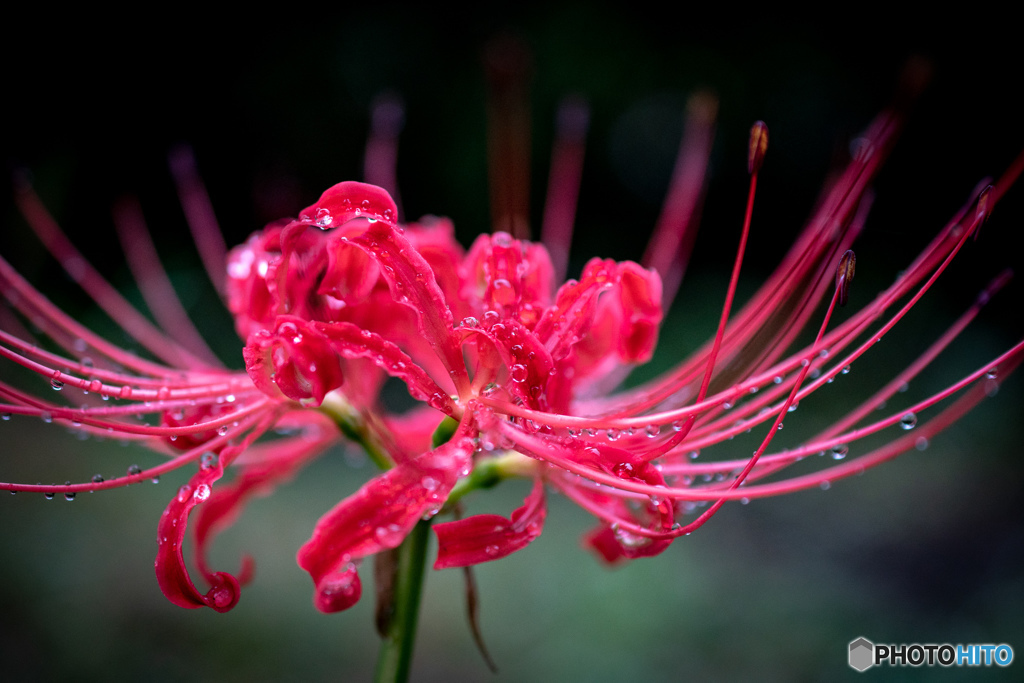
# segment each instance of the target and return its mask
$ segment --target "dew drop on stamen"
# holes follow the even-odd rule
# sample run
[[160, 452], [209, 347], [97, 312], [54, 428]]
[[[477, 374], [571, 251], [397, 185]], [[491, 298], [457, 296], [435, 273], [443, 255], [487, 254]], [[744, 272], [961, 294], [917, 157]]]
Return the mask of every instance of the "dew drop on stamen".
[[[129, 399], [132, 395], [132, 387], [128, 385], [121, 386], [119, 393], [119, 398], [124, 399]], [[109, 398], [108, 396], [104, 395], [105, 400]]]
[[828, 490], [830, 488], [831, 484], [828, 480], [823, 480], [819, 485], [820, 488], [824, 491], [824, 490]]
[[141, 467], [136, 464], [132, 464], [127, 470], [127, 475], [132, 476], [140, 474], [142, 470]]
[[832, 458], [836, 460], [840, 460], [846, 457], [849, 451], [849, 447], [845, 444], [836, 444], [831, 450]]
[[915, 442], [915, 448], [919, 451], [923, 451], [927, 449], [929, 445], [929, 440], [924, 436], [918, 438]]
[[777, 385], [782, 383], [783, 381], [783, 377], [781, 376], [775, 376], [773, 379], [773, 383]]
[[48, 492], [44, 493], [45, 500], [53, 500], [55, 496], [55, 492]]
[[42, 411], [40, 414], [40, 418], [43, 422], [48, 424], [52, 422], [53, 418], [52, 414], [48, 411]]
[[104, 482], [104, 478], [101, 474], [96, 474], [90, 479], [94, 483], [99, 484]]
[[917, 424], [917, 419], [916, 415], [912, 412], [908, 412], [901, 417], [900, 422], [900, 427], [904, 430], [908, 431], [914, 428]]
[[656, 424], [650, 424], [645, 427], [644, 431], [649, 438], [654, 438], [658, 436], [660, 432], [660, 426]]
[[55, 378], [50, 380], [50, 384], [52, 388], [56, 391], [60, 391], [64, 386], [64, 382], [63, 382]]
[[11, 419], [12, 415], [9, 413], [2, 413], [4, 414], [0, 414], [0, 418], [4, 421], [8, 421]]

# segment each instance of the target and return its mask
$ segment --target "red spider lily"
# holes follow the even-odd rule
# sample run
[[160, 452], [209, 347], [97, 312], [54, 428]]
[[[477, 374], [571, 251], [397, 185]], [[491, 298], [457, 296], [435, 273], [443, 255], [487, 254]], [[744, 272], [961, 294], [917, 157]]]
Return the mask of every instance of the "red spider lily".
[[[482, 236], [465, 252], [445, 219], [400, 226], [397, 207], [386, 190], [354, 181], [336, 185], [294, 219], [272, 224], [227, 255], [212, 225], [202, 190], [185, 159], [174, 166], [205, 263], [227, 263], [227, 276], [212, 270], [244, 342], [245, 373], [223, 369], [182, 315], [132, 206], [118, 214], [133, 268], [164, 333], [131, 307], [75, 250], [28, 188], [20, 188], [19, 202], [28, 222], [76, 281], [158, 360], [143, 360], [101, 339], [56, 308], [0, 259], [0, 285], [7, 300], [65, 352], [41, 349], [11, 315], [0, 333], [0, 354], [62, 387], [87, 391], [86, 404], [76, 409], [0, 382], [0, 410], [140, 440], [168, 457], [163, 464], [113, 479], [55, 486], [2, 483], [0, 489], [66, 495], [127, 485], [187, 466], [196, 471], [176, 493], [159, 523], [156, 574], [166, 597], [182, 607], [231, 610], [249, 573], [248, 561], [238, 577], [209, 568], [205, 549], [215, 533], [237, 515], [248, 498], [269, 492], [343, 436], [356, 440], [385, 471], [322, 517], [297, 559], [315, 582], [315, 605], [325, 613], [345, 609], [360, 598], [359, 565], [363, 558], [398, 546], [417, 522], [452, 507], [468, 492], [516, 475], [534, 481], [529, 497], [511, 516], [479, 515], [434, 525], [440, 546], [435, 568], [468, 566], [506, 556], [527, 546], [543, 530], [546, 488], [557, 489], [599, 519], [586, 543], [608, 562], [653, 555], [705, 523], [726, 502], [820, 487], [888, 460], [944, 429], [984, 397], [991, 373], [1008, 374], [1020, 363], [1024, 342], [928, 398], [879, 418], [866, 416], [930, 363], [1009, 278], [1000, 275], [963, 317], [906, 369], [819, 434], [785, 450], [771, 448], [788, 412], [858, 362], [923, 297], [1024, 168], [1024, 156], [997, 183], [978, 192], [893, 283], [865, 306], [831, 328], [834, 306], [846, 303], [854, 271], [853, 242], [863, 227], [869, 203], [868, 190], [902, 123], [899, 113], [885, 112], [868, 128], [847, 168], [830, 183], [816, 212], [774, 273], [736, 314], [732, 305], [751, 221], [756, 184], [767, 145], [767, 128], [758, 122], [752, 130], [749, 156], [750, 192], [734, 267], [715, 338], [663, 376], [631, 389], [615, 391], [632, 366], [651, 359], [662, 319], [688, 260], [711, 138], [713, 107], [705, 98], [696, 102], [670, 194], [644, 264], [592, 259], [578, 278], [561, 284], [582, 157], [581, 136], [567, 132], [556, 155], [545, 248], [500, 232]], [[809, 455], [830, 450], [841, 460], [855, 443], [897, 425], [916, 429], [856, 457], [802, 474], [792, 467]], [[766, 434], [751, 456], [695, 461], [696, 455], [754, 428]], [[388, 377], [402, 381], [420, 406], [402, 415], [385, 410], [380, 393]], [[197, 567], [212, 587], [204, 594], [194, 586], [181, 555], [187, 521], [193, 509]], [[960, 397], [924, 422], [917, 417], [960, 391]], [[818, 316], [818, 333], [809, 344], [799, 338]], [[581, 126], [578, 108], [564, 118], [570, 128]], [[226, 484], [219, 482], [230, 465], [236, 475]], [[283, 427], [286, 437], [266, 438]]]

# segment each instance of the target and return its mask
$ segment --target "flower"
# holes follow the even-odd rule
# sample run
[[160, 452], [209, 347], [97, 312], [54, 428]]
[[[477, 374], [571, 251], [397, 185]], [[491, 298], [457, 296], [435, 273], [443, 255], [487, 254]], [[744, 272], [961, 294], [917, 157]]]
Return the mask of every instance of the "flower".
[[[598, 518], [584, 542], [608, 563], [655, 555], [708, 521], [724, 503], [831, 485], [925, 442], [971, 408], [1020, 363], [1024, 342], [924, 400], [870, 420], [866, 417], [924, 369], [1008, 279], [1000, 275], [956, 324], [905, 370], [817, 435], [785, 450], [771, 449], [788, 415], [863, 358], [924, 295], [1022, 171], [1023, 157], [994, 185], [981, 189], [892, 284], [833, 327], [836, 306], [848, 303], [856, 260], [850, 248], [867, 217], [867, 191], [903, 123], [900, 112], [885, 111], [869, 128], [778, 269], [736, 314], [732, 309], [769, 132], [756, 123], [750, 136], [750, 193], [734, 266], [715, 338], [667, 373], [630, 389], [616, 391], [631, 367], [649, 360], [688, 257], [710, 144], [714, 104], [705, 97], [693, 101], [691, 123], [665, 211], [643, 265], [592, 258], [575, 281], [562, 279], [580, 157], [568, 132], [552, 195], [564, 198], [544, 233], [553, 250], [500, 232], [480, 236], [466, 252], [454, 240], [451, 222], [436, 218], [402, 226], [392, 195], [373, 184], [340, 182], [294, 219], [273, 223], [228, 254], [226, 275], [216, 275], [244, 344], [245, 373], [224, 368], [203, 345], [177, 307], [131, 206], [123, 207], [122, 222], [143, 289], [166, 332], [145, 321], [74, 249], [27, 186], [18, 199], [26, 219], [77, 282], [158, 360], [142, 360], [93, 334], [55, 307], [0, 259], [0, 282], [6, 299], [65, 352], [43, 350], [13, 319], [0, 334], [0, 354], [47, 379], [54, 389], [77, 388], [89, 395], [79, 408], [43, 399], [6, 382], [0, 383], [0, 410], [141, 440], [169, 458], [163, 464], [113, 479], [55, 486], [2, 483], [0, 489], [65, 495], [127, 485], [187, 466], [196, 470], [173, 496], [158, 525], [157, 579], [166, 597], [179, 606], [230, 610], [252, 570], [248, 559], [237, 576], [210, 568], [205, 553], [216, 532], [235, 517], [249, 498], [269, 492], [343, 436], [360, 444], [385, 471], [323, 515], [297, 559], [313, 579], [318, 610], [343, 610], [360, 599], [359, 565], [364, 558], [397, 547], [418, 522], [454, 508], [466, 494], [514, 476], [533, 480], [532, 492], [510, 516], [479, 515], [433, 524], [440, 545], [435, 568], [462, 567], [502, 558], [529, 545], [543, 530], [546, 489], [557, 490]], [[798, 474], [789, 473], [807, 456], [827, 452], [842, 461], [858, 442], [897, 425], [908, 432], [847, 460]], [[710, 459], [697, 456], [753, 428], [766, 435], [751, 456]], [[419, 406], [402, 414], [388, 410], [380, 396], [389, 377], [401, 381]], [[191, 512], [198, 570], [211, 586], [205, 593], [195, 587], [181, 553]], [[173, 164], [188, 205], [203, 198], [187, 158]], [[208, 255], [218, 256], [214, 233], [200, 229], [196, 240]], [[962, 389], [963, 396], [925, 422], [918, 417]], [[799, 337], [819, 317], [813, 342]], [[156, 425], [134, 419], [156, 415]], [[220, 483], [228, 467], [236, 476]]]

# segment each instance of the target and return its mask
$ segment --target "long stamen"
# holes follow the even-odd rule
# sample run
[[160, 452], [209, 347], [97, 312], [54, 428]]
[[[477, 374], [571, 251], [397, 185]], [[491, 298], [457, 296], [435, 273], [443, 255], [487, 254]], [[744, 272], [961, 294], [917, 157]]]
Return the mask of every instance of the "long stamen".
[[192, 148], [185, 146], [173, 150], [169, 157], [169, 165], [186, 219], [208, 276], [221, 298], [226, 300], [226, 274], [223, 266], [227, 261], [227, 248], [208, 194], [200, 178]]
[[385, 92], [375, 98], [371, 107], [371, 125], [364, 157], [364, 178], [366, 182], [383, 188], [390, 194], [399, 211], [398, 220], [403, 221], [402, 206], [398, 190], [397, 165], [399, 135], [404, 125], [405, 114], [402, 99], [393, 93]]
[[192, 323], [173, 287], [169, 278], [161, 263], [149, 231], [146, 227], [141, 208], [135, 199], [125, 198], [115, 206], [114, 221], [129, 266], [142, 295], [161, 328], [211, 367], [223, 367]]
[[707, 168], [714, 136], [718, 100], [712, 94], [701, 92], [691, 97], [687, 104], [686, 122], [669, 190], [652, 237], [644, 254], [642, 264], [657, 271], [663, 280], [662, 305], [664, 310], [669, 310], [684, 276], [696, 237], [700, 211], [704, 194]]
[[570, 97], [562, 101], [558, 110], [556, 122], [556, 138], [553, 150], [542, 228], [542, 240], [550, 255], [555, 273], [555, 281], [560, 282], [565, 279], [581, 181], [586, 134], [589, 124], [589, 110], [582, 98]]
[[493, 230], [508, 232], [518, 239], [530, 239], [529, 212], [530, 119], [528, 89], [531, 61], [528, 49], [522, 42], [509, 36], [495, 40], [487, 47], [484, 58], [488, 85], [488, 148], [492, 222]]

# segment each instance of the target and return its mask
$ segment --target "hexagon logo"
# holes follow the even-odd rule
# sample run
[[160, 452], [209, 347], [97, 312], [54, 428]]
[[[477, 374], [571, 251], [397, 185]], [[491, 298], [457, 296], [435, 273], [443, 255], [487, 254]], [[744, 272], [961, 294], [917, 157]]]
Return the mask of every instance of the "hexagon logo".
[[860, 637], [849, 643], [849, 666], [862, 673], [873, 665], [873, 652], [874, 646], [872, 642], [862, 637]]

